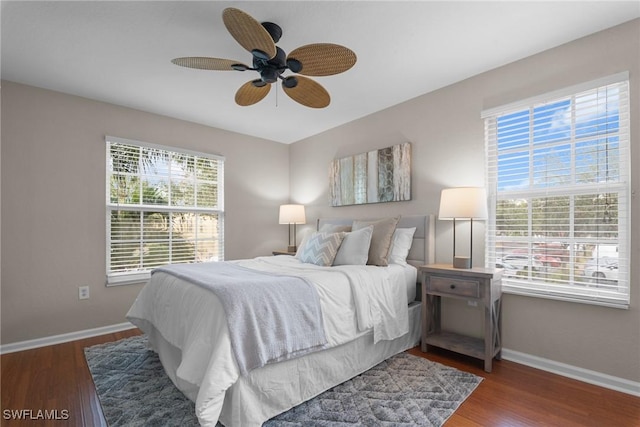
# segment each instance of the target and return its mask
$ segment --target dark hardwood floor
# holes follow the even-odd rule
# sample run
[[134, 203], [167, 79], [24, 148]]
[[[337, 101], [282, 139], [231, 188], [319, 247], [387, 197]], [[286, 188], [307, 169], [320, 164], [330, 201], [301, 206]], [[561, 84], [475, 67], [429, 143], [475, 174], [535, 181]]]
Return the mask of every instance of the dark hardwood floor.
[[[445, 426], [506, 426], [558, 426], [631, 427], [640, 426], [640, 398], [566, 378], [504, 360], [494, 362], [492, 374], [486, 374], [482, 369], [482, 362], [439, 349], [424, 355], [417, 346], [408, 352], [484, 377], [483, 381], [447, 422]], [[137, 329], [47, 347], [2, 355], [0, 359], [1, 371], [1, 403], [2, 415], [0, 422], [1, 426], [106, 426], [92, 380], [87, 367], [83, 351], [84, 347], [120, 339], [139, 334]], [[35, 417], [38, 410], [57, 410], [60, 419], [68, 415], [67, 420], [33, 421], [8, 420], [6, 411], [30, 409]]]

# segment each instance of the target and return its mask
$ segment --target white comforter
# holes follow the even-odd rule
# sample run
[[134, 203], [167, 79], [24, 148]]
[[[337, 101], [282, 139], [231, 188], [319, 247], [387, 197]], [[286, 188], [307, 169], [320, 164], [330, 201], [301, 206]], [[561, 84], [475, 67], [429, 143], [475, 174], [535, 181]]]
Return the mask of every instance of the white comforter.
[[[226, 390], [238, 380], [240, 373], [232, 353], [227, 324], [222, 307], [216, 296], [211, 292], [164, 273], [156, 273], [151, 280], [143, 289], [127, 314], [127, 318], [146, 333], [160, 333], [167, 342], [181, 350], [181, 361], [174, 375], [170, 375], [178, 388], [196, 403], [196, 415], [203, 426], [215, 426], [221, 412]], [[404, 274], [399, 266], [384, 267], [360, 266], [321, 267], [310, 264], [303, 264], [293, 257], [279, 256], [235, 261], [243, 266], [257, 270], [304, 277], [315, 284], [319, 295], [328, 347], [334, 347], [352, 340], [372, 330], [375, 341], [394, 339], [408, 333], [407, 294], [403, 280], [391, 280], [390, 277]]]

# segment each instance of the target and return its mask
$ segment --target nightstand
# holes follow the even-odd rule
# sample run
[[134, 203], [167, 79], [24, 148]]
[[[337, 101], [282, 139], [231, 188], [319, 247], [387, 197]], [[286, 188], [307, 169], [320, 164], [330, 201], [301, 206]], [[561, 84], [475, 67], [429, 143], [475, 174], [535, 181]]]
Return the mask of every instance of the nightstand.
[[276, 250], [271, 253], [275, 256], [276, 255], [286, 255], [295, 256], [296, 254], [296, 252], [290, 252], [286, 250]]
[[[485, 372], [491, 372], [493, 357], [500, 361], [501, 353], [501, 282], [502, 270], [481, 268], [463, 269], [454, 268], [449, 265], [434, 264], [420, 267], [422, 290], [422, 334], [421, 351], [428, 352], [428, 346], [439, 347], [484, 360], [484, 368]], [[451, 298], [472, 301], [484, 309], [484, 338], [475, 338], [441, 330], [441, 298]]]

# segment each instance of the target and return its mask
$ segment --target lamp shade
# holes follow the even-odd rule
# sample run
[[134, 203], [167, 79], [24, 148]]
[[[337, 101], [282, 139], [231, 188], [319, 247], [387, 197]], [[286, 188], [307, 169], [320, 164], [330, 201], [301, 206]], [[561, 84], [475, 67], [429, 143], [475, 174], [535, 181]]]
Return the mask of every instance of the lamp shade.
[[304, 205], [289, 204], [285, 205], [281, 205], [279, 212], [279, 224], [305, 224], [306, 222], [305, 212]]
[[487, 198], [485, 189], [481, 187], [459, 187], [459, 188], [442, 189], [439, 212], [439, 219], [487, 219], [488, 215], [487, 206]]

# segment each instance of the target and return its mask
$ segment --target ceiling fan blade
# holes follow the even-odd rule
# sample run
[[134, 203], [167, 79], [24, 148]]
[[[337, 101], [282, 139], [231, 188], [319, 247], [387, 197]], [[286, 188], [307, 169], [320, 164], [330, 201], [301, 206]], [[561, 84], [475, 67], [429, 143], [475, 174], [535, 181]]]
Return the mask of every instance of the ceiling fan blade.
[[170, 60], [173, 64], [194, 69], [230, 71], [237, 70], [232, 66], [239, 66], [248, 69], [247, 66], [238, 61], [217, 58], [205, 57], [181, 57]]
[[302, 66], [301, 71], [295, 71], [300, 74], [312, 76], [327, 76], [341, 73], [351, 68], [356, 62], [357, 58], [355, 53], [349, 49], [340, 45], [328, 43], [316, 43], [302, 46], [290, 52], [287, 58], [288, 61], [292, 59], [297, 60]]
[[261, 24], [248, 14], [236, 8], [226, 8], [223, 12], [223, 21], [227, 29], [234, 39], [244, 48], [253, 54], [257, 51], [263, 53], [267, 60], [276, 56], [276, 47], [270, 34]]
[[283, 83], [283, 89], [287, 95], [297, 102], [308, 107], [315, 108], [323, 108], [329, 105], [330, 101], [330, 95], [320, 84], [311, 79], [300, 76], [291, 77], [297, 79], [297, 85], [294, 87], [288, 87]]
[[254, 81], [250, 81], [241, 86], [236, 93], [235, 98], [236, 103], [241, 106], [247, 106], [252, 105], [260, 101], [269, 93], [271, 86], [270, 84], [265, 84], [260, 80], [256, 80], [263, 86], [255, 86]]

